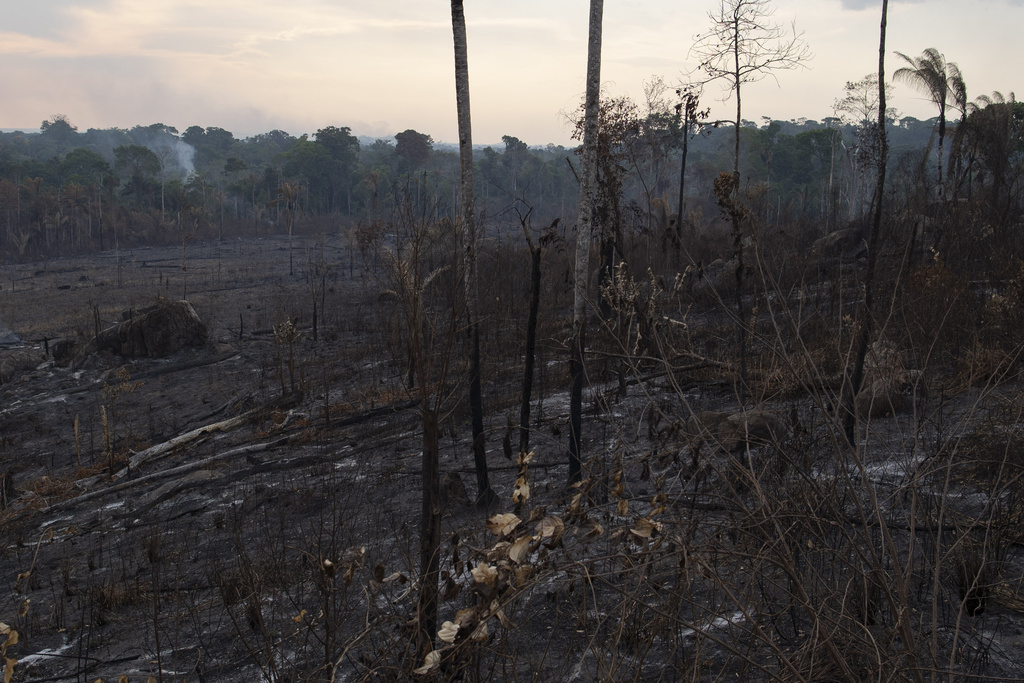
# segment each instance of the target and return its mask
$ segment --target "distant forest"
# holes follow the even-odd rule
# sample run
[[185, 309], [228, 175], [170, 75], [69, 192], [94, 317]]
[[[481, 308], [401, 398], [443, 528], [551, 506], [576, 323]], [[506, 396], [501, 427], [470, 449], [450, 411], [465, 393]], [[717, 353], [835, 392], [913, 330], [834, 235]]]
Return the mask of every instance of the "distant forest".
[[[411, 206], [440, 218], [458, 214], [459, 170], [457, 148], [436, 145], [429, 134], [411, 130], [361, 144], [348, 127], [328, 126], [298, 138], [278, 130], [239, 139], [223, 128], [192, 126], [182, 132], [164, 124], [80, 131], [66, 116], [56, 115], [42, 123], [40, 132], [0, 133], [0, 213], [3, 259], [24, 259], [141, 244], [280, 233], [347, 235], [353, 228], [386, 218], [397, 206]], [[718, 216], [713, 184], [720, 173], [732, 167], [732, 126], [697, 116], [682, 118], [684, 94], [656, 84], [643, 105], [624, 98], [603, 100], [599, 180], [614, 191], [614, 206], [606, 206], [621, 232], [667, 238], [672, 226], [688, 224], [712, 231]], [[747, 205], [764, 219], [836, 229], [857, 220], [870, 204], [876, 160], [872, 158], [871, 83], [867, 80], [848, 84], [844, 113], [824, 120], [743, 122], [740, 168]], [[485, 236], [518, 225], [513, 207], [530, 207], [538, 224], [561, 217], [570, 226], [576, 210], [578, 157], [575, 149], [559, 146], [532, 147], [508, 134], [499, 147], [476, 148], [477, 205]], [[1020, 177], [1024, 155], [1021, 133], [1024, 104], [996, 95], [946, 127], [947, 195], [967, 199], [984, 196], [995, 218], [1004, 223], [1020, 210]], [[904, 117], [889, 123], [890, 191], [906, 197], [935, 183], [938, 121]], [[685, 183], [679, 183], [685, 157]]]

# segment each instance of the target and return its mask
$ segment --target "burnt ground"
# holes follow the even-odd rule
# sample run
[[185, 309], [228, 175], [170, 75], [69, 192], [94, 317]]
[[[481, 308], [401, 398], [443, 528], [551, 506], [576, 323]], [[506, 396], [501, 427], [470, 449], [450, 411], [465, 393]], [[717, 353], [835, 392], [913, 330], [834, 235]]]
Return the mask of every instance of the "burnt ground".
[[[19, 633], [7, 650], [17, 681], [104, 680], [248, 681], [405, 679], [425, 662], [414, 653], [420, 500], [420, 413], [405, 386], [405, 360], [379, 280], [343, 247], [324, 246], [323, 306], [313, 340], [309, 277], [317, 246], [297, 243], [295, 275], [289, 275], [285, 238], [127, 251], [3, 267], [0, 321], [22, 339], [1, 352], [35, 354], [0, 390], [0, 468], [9, 475], [0, 525], [0, 619]], [[915, 679], [939, 671], [979, 677], [1024, 678], [1021, 530], [1021, 387], [1011, 372], [939, 391], [920, 378], [910, 385], [912, 409], [863, 424], [856, 450], [839, 443], [827, 384], [761, 394], [759, 403], [780, 418], [770, 443], [752, 443], [729, 454], [707, 442], [699, 452], [686, 418], [702, 410], [735, 407], [731, 382], [708, 366], [667, 374], [640, 364], [595, 371], [585, 396], [589, 479], [583, 486], [566, 490], [567, 397], [550, 387], [567, 383], [550, 344], [527, 476], [532, 497], [519, 507], [512, 499], [520, 467], [502, 456], [507, 419], [514, 412], [518, 359], [490, 357], [497, 380], [487, 387], [489, 464], [499, 503], [489, 511], [469, 504], [475, 487], [465, 411], [454, 400], [442, 419], [441, 470], [446, 473], [440, 620], [464, 624], [432, 675], [473, 680], [713, 680], [728, 675], [744, 680]], [[158, 359], [126, 359], [104, 351], [63, 366], [45, 356], [44, 348], [60, 338], [85, 339], [153, 301], [186, 296], [210, 330], [207, 345]], [[487, 517], [515, 511], [521, 521], [502, 532]], [[290, 346], [274, 328], [290, 318], [301, 333]]]

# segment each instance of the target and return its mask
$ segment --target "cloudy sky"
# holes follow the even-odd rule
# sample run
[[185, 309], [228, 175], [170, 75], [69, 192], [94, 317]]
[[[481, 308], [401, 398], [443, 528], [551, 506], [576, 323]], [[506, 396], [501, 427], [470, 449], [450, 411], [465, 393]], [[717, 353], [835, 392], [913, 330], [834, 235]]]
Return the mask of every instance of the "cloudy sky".
[[[457, 140], [449, 1], [437, 0], [4, 0], [0, 32], [0, 128], [34, 129], [53, 114], [64, 113], [80, 130], [166, 123], [182, 130], [191, 125], [220, 126], [242, 137], [279, 128], [296, 135], [329, 125], [348, 126], [358, 135], [385, 136], [411, 127], [444, 142]], [[466, 0], [475, 143], [496, 143], [507, 133], [534, 145], [569, 142], [570, 132], [564, 113], [575, 108], [584, 90], [588, 5], [587, 0]], [[873, 0], [775, 0], [775, 22], [788, 26], [794, 21], [814, 55], [807, 67], [746, 87], [744, 119], [824, 118], [845, 84], [876, 69], [880, 3]], [[1024, 20], [1024, 0], [891, 0], [889, 14], [887, 72], [897, 67], [893, 49], [915, 56], [931, 46], [961, 67], [971, 98], [995, 90], [1024, 92], [1016, 55]], [[643, 98], [643, 83], [658, 75], [673, 85], [695, 66], [690, 50], [695, 35], [709, 27], [708, 12], [719, 0], [606, 0], [602, 80], [607, 92]], [[936, 115], [920, 95], [898, 85], [893, 105], [903, 114], [926, 118]], [[715, 92], [716, 115], [728, 115]]]

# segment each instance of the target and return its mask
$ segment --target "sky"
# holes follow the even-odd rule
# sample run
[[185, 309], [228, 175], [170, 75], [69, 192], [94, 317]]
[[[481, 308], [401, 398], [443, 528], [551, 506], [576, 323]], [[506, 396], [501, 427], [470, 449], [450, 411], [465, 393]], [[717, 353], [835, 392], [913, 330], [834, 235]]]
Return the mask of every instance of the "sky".
[[[241, 138], [278, 128], [296, 136], [328, 126], [348, 126], [355, 135], [388, 136], [411, 127], [441, 142], [457, 142], [450, 1], [425, 0], [0, 0], [0, 129], [36, 130], [42, 121], [62, 113], [80, 130], [166, 123], [182, 131], [192, 125], [223, 127]], [[465, 0], [467, 26], [474, 144], [500, 144], [502, 135], [513, 135], [532, 145], [571, 144], [569, 116], [582, 100], [585, 80], [589, 2], [581, 0]], [[783, 72], [742, 89], [745, 120], [830, 117], [845, 83], [875, 71], [881, 6], [878, 0], [773, 0], [774, 22], [801, 33], [813, 56], [804, 68]], [[1016, 52], [1024, 22], [1024, 0], [890, 0], [885, 68], [889, 74], [900, 65], [893, 50], [915, 56], [933, 46], [961, 68], [971, 98], [994, 91], [1024, 93]], [[710, 26], [708, 14], [721, 0], [605, 0], [601, 82], [606, 93], [644, 100], [644, 84], [657, 76], [673, 87], [695, 69], [694, 38]], [[924, 96], [898, 83], [892, 104], [901, 114], [926, 119], [938, 114]], [[735, 107], [714, 87], [704, 95], [714, 118], [728, 118]]]

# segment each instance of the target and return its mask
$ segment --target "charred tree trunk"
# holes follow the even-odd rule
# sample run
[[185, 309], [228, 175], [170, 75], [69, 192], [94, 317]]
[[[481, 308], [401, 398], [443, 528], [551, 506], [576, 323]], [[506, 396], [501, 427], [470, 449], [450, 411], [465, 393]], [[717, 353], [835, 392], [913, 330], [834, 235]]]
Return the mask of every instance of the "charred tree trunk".
[[599, 105], [603, 4], [603, 0], [590, 0], [588, 55], [582, 166], [581, 170], [575, 267], [572, 356], [570, 371], [571, 376], [569, 460], [569, 485], [577, 482], [582, 476], [581, 454], [582, 392], [585, 370], [586, 306], [590, 266], [589, 261], [591, 241], [594, 185]]
[[496, 496], [489, 484], [486, 458], [481, 383], [479, 327], [477, 297], [475, 200], [473, 170], [470, 95], [468, 68], [468, 53], [463, 0], [452, 0], [451, 4], [454, 45], [456, 89], [460, 146], [461, 214], [466, 305], [470, 343], [469, 394], [473, 441], [473, 451], [478, 490], [478, 503], [487, 506], [495, 500]]
[[883, 207], [883, 195], [886, 173], [888, 146], [885, 125], [886, 102], [884, 72], [884, 53], [887, 7], [887, 1], [883, 0], [878, 70], [879, 102], [878, 130], [879, 138], [879, 160], [871, 227], [868, 240], [867, 269], [865, 274], [860, 331], [854, 365], [847, 392], [843, 402], [844, 411], [843, 420], [845, 437], [852, 446], [855, 442], [855, 429], [856, 425], [855, 398], [860, 390], [863, 380], [865, 361], [873, 329], [873, 288], [879, 245], [879, 238]]
[[433, 641], [437, 628], [440, 533], [439, 466], [439, 436], [437, 411], [421, 403], [421, 418], [423, 430], [423, 445], [421, 474], [422, 484], [422, 500], [420, 542], [420, 571], [422, 579], [418, 608], [419, 616], [420, 654], [424, 656], [433, 649]]
[[529, 426], [536, 347], [536, 332], [539, 308], [539, 300], [541, 280], [541, 268], [542, 248], [534, 245], [524, 222], [524, 228], [531, 256], [531, 284], [526, 337], [526, 344], [520, 415], [519, 454], [528, 453], [529, 445]]

